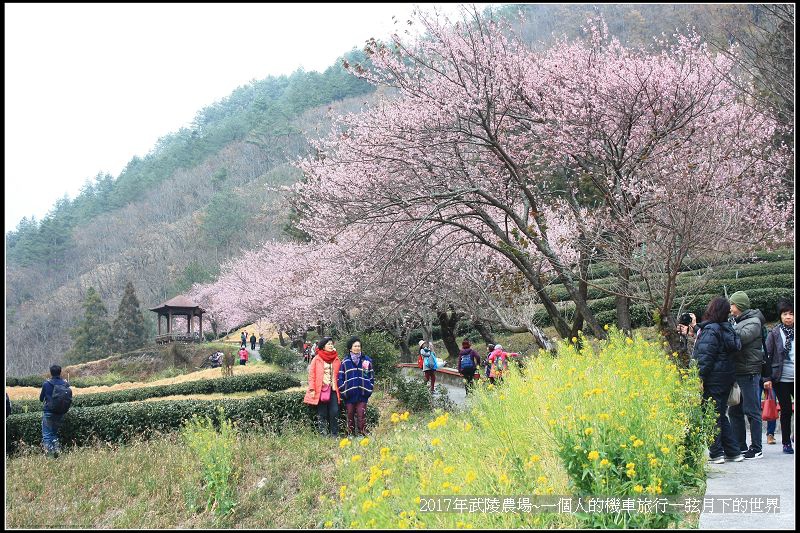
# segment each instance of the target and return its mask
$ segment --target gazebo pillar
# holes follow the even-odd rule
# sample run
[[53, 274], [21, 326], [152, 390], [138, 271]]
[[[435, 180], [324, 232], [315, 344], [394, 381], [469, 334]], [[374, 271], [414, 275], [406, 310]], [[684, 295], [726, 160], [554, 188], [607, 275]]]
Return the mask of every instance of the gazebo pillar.
[[172, 311], [170, 310], [168, 314], [167, 329], [167, 331], [168, 335], [171, 331], [172, 323]]
[[201, 341], [203, 340], [203, 332], [202, 323], [203, 325], [202, 318], [202, 313], [200, 313], [199, 316], [199, 333]]

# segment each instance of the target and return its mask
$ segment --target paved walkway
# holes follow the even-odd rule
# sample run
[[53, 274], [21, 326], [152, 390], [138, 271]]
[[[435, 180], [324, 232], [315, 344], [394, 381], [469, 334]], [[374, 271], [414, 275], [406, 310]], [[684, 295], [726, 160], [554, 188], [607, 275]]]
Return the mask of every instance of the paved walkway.
[[[717, 465], [708, 465], [706, 497], [743, 496], [780, 496], [779, 513], [773, 514], [751, 513], [730, 513], [700, 514], [699, 529], [729, 529], [769, 531], [775, 529], [795, 530], [795, 455], [784, 454], [780, 434], [780, 423], [777, 424], [776, 445], [766, 445], [766, 423], [764, 423], [763, 450], [764, 454], [763, 458], [746, 460], [738, 463], [728, 462]], [[748, 431], [747, 443], [751, 442]]]

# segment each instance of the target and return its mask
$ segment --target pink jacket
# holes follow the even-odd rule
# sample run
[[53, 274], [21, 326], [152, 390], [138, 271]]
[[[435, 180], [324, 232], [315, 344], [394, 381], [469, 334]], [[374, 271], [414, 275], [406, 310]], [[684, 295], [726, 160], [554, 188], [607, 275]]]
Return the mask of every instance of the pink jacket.
[[[324, 361], [317, 355], [312, 360], [309, 367], [309, 384], [308, 389], [303, 401], [308, 404], [313, 405], [318, 405], [321, 391], [324, 374]], [[340, 395], [337, 384], [337, 378], [341, 361], [337, 358], [332, 361], [331, 386], [336, 393], [338, 400]]]

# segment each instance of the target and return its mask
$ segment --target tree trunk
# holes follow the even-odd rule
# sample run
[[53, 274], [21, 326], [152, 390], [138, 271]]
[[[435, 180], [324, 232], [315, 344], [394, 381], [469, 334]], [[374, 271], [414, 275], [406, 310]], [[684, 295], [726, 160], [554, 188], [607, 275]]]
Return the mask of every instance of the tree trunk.
[[671, 313], [662, 313], [659, 320], [658, 327], [661, 334], [669, 344], [670, 352], [678, 352], [677, 364], [684, 368], [689, 368], [690, 358], [687, 339], [679, 334], [676, 330], [677, 324]]
[[283, 336], [283, 331], [279, 329], [278, 334], [280, 344], [282, 347], [286, 347], [287, 344], [286, 341]]
[[632, 330], [632, 325], [630, 313], [630, 300], [629, 295], [630, 283], [629, 283], [631, 271], [629, 267], [632, 256], [632, 251], [630, 245], [626, 242], [623, 249], [623, 260], [618, 263], [618, 269], [617, 292], [620, 294], [615, 297], [617, 317], [617, 322], [619, 329], [629, 336]]
[[482, 321], [477, 320], [473, 321], [473, 325], [479, 333], [484, 341], [487, 345], [492, 344], [496, 344], [495, 340], [491, 331], [490, 327]]
[[460, 317], [456, 311], [451, 311], [451, 313], [437, 311], [437, 316], [440, 326], [442, 334], [442, 338], [449, 355], [454, 359], [458, 357], [459, 349], [455, 333], [457, 324]]

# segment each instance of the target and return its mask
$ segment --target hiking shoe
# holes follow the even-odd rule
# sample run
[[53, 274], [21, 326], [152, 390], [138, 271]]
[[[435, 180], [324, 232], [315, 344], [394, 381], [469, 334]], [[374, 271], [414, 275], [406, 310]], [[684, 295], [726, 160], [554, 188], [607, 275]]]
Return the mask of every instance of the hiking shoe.
[[744, 454], [740, 454], [736, 456], [725, 456], [725, 459], [729, 462], [743, 462], [745, 457]]
[[742, 456], [746, 459], [750, 459], [759, 458], [763, 457], [763, 452], [761, 451], [756, 451], [751, 449], [746, 452]]
[[776, 440], [774, 436], [775, 435], [769, 434], [767, 436], [767, 444], [771, 444], [772, 445], [776, 444]]
[[785, 444], [787, 445], [783, 445], [783, 453], [788, 454], [792, 454], [795, 452], [794, 451], [791, 444]]
[[717, 457], [709, 457], [708, 460], [709, 463], [718, 464], [722, 464], [726, 461], [725, 460], [724, 456], [721, 455]]

